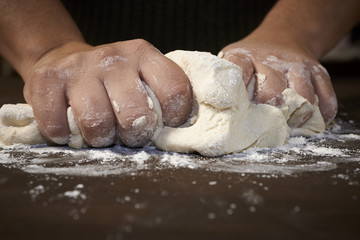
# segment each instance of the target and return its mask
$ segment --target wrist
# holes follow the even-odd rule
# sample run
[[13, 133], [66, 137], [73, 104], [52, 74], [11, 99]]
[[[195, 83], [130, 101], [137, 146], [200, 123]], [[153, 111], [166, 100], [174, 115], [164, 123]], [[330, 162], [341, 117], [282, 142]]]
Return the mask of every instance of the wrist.
[[321, 0], [316, 1], [308, 0], [299, 1], [295, 0], [279, 0], [273, 8], [267, 15], [262, 23], [256, 31], [264, 32], [268, 35], [278, 39], [281, 38], [286, 41], [292, 41], [300, 46], [313, 55], [317, 61], [325, 54], [334, 47], [359, 19], [360, 2], [357, 0], [331, 0], [333, 1]]
[[29, 56], [25, 57], [19, 66], [17, 70], [24, 81], [26, 81], [27, 77], [40, 65], [45, 61], [54, 60], [58, 59], [65, 55], [69, 55], [77, 51], [80, 51], [87, 48], [92, 47], [82, 40], [72, 40], [70, 41], [66, 41], [59, 43], [56, 45], [50, 45], [45, 48], [34, 49]]
[[313, 29], [307, 28], [303, 26], [296, 26], [296, 24], [289, 21], [283, 21], [280, 19], [269, 19], [265, 19], [265, 20], [254, 32], [249, 35], [249, 37], [263, 38], [265, 40], [267, 39], [270, 43], [274, 42], [283, 44], [284, 46], [288, 46], [292, 48], [300, 50], [310, 57], [314, 59], [318, 60], [322, 57], [325, 52], [324, 48], [319, 43], [318, 39], [316, 35], [317, 31], [315, 26], [313, 26]]

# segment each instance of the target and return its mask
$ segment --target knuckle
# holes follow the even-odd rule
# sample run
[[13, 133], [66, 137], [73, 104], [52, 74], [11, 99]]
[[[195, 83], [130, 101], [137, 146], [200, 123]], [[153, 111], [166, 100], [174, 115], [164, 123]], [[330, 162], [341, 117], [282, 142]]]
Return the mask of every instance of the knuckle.
[[321, 64], [316, 64], [318, 65], [313, 65], [312, 68], [312, 73], [314, 76], [316, 80], [330, 81], [330, 76], [327, 71]]
[[68, 136], [66, 135], [64, 130], [64, 126], [57, 124], [51, 121], [48, 121], [44, 124], [38, 124], [43, 127], [40, 127], [45, 136], [55, 143], [58, 144], [66, 144], [68, 140]]
[[120, 137], [121, 141], [126, 145], [130, 147], [138, 147], [143, 146], [150, 141], [151, 138], [156, 129], [156, 118], [154, 113], [144, 113], [146, 114], [141, 114], [129, 116], [119, 121], [120, 127], [119, 126]]
[[55, 138], [59, 136], [62, 132], [62, 131], [61, 127], [51, 124], [47, 123], [43, 129], [47, 136], [51, 138]]
[[57, 72], [55, 69], [55, 68], [48, 66], [42, 66], [38, 68], [37, 68], [30, 77], [29, 82], [32, 86], [37, 87], [39, 87], [48, 82], [55, 80], [56, 77], [57, 79]]
[[78, 125], [85, 140], [90, 146], [97, 147], [104, 147], [109, 145], [113, 143], [116, 135], [114, 118], [111, 112], [105, 111], [99, 112], [101, 111], [88, 111], [82, 113], [77, 119]]
[[191, 82], [185, 81], [178, 83], [174, 85], [169, 88], [170, 93], [169, 97], [171, 97], [181, 95], [189, 98], [190, 101], [191, 84], [189, 83]]
[[320, 104], [320, 110], [324, 119], [326, 125], [330, 124], [331, 122], [335, 117], [338, 111], [338, 105], [337, 100], [335, 96], [331, 96], [326, 104]]
[[97, 136], [95, 135], [103, 134], [105, 129], [107, 130], [113, 126], [113, 122], [112, 119], [107, 116], [103, 116], [108, 114], [103, 114], [99, 113], [93, 114], [84, 113], [79, 119], [79, 124], [80, 124], [83, 131], [88, 135]]
[[[123, 111], [122, 111], [121, 115], [118, 120], [121, 128], [125, 131], [130, 130], [137, 124], [133, 123], [138, 119], [145, 117], [147, 121], [142, 121], [143, 124], [146, 124], [150, 119], [148, 118], [152, 115], [152, 111], [149, 109], [145, 107], [134, 107], [132, 108], [127, 109]], [[141, 125], [136, 125], [139, 126]]]
[[135, 40], [131, 40], [131, 43], [133, 47], [136, 52], [144, 52], [148, 49], [152, 47], [152, 44], [147, 41], [143, 39], [133, 39]]
[[192, 106], [191, 101], [191, 95], [190, 91], [183, 90], [185, 89], [181, 87], [176, 87], [172, 89], [172, 93], [167, 96], [164, 102], [166, 102], [165, 103], [163, 107], [163, 119], [166, 125], [175, 127], [180, 125], [186, 121], [188, 115], [190, 114]]
[[66, 71], [69, 69], [79, 68], [80, 66], [84, 66], [84, 61], [85, 63], [88, 57], [88, 52], [78, 52], [68, 55], [64, 60], [63, 58], [63, 62], [58, 65], [60, 71]]
[[115, 52], [117, 51], [115, 47], [111, 45], [104, 45], [100, 47], [93, 50], [92, 55], [94, 55], [100, 59], [101, 59], [114, 55]]
[[152, 46], [149, 42], [143, 39], [139, 38], [140, 39], [136, 39], [132, 40], [132, 43], [136, 46], [141, 47], [145, 47]]

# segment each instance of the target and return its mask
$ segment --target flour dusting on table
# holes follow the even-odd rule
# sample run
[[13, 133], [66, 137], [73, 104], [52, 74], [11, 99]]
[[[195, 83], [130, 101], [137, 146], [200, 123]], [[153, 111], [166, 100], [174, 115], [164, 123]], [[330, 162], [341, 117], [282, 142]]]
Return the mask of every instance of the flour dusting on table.
[[[2, 147], [0, 153], [0, 164], [6, 167], [20, 169], [25, 172], [35, 174], [48, 174], [82, 176], [99, 176], [131, 174], [136, 175], [143, 171], [173, 168], [200, 169], [208, 171], [219, 171], [236, 173], [293, 174], [312, 171], [329, 171], [338, 167], [339, 163], [353, 161], [360, 162], [360, 152], [358, 148], [360, 144], [360, 130], [342, 128], [341, 124], [335, 125], [331, 130], [310, 138], [300, 137], [290, 137], [286, 145], [278, 148], [252, 148], [240, 153], [216, 157], [203, 157], [196, 154], [190, 154], [168, 153], [157, 150], [153, 147], [134, 149], [118, 146], [100, 149], [77, 150], [66, 147], [52, 147], [45, 145], [30, 146], [26, 145], [18, 145], [10, 147]], [[78, 197], [82, 198], [81, 189], [75, 189], [63, 195], [70, 197]], [[41, 194], [41, 191], [34, 190]]]

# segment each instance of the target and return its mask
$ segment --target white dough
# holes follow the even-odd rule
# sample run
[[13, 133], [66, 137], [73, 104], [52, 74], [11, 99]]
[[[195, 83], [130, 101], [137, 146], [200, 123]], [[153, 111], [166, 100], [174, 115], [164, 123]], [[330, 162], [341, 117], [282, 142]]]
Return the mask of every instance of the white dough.
[[[231, 153], [238, 152], [251, 147], [272, 147], [284, 145], [290, 132], [295, 135], [303, 135], [307, 136], [325, 131], [325, 125], [317, 105], [313, 105], [290, 88], [283, 91], [283, 104], [280, 109], [269, 105], [261, 104], [253, 104], [249, 100], [247, 91], [242, 79], [242, 70], [239, 66], [220, 58], [204, 52], [174, 51], [165, 55], [174, 61], [184, 70], [190, 81], [193, 88], [194, 102], [197, 112], [193, 113], [196, 117], [196, 121], [178, 128], [166, 127], [160, 130], [154, 138], [154, 142], [157, 147], [166, 151], [185, 152], [197, 152], [205, 156], [216, 156]], [[311, 116], [303, 126], [298, 126], [305, 116]]]
[[67, 110], [67, 113], [68, 125], [71, 133], [70, 134], [68, 145], [73, 148], [77, 149], [84, 148], [88, 147], [88, 146], [83, 138], [80, 130], [77, 124], [71, 108], [70, 106]]
[[[283, 91], [283, 105], [279, 108], [264, 104], [255, 104], [249, 101], [247, 90], [242, 79], [242, 69], [238, 66], [223, 59], [205, 52], [197, 52], [176, 50], [165, 55], [178, 64], [185, 72], [191, 83], [194, 97], [193, 112], [185, 124], [177, 128], [163, 126], [161, 108], [155, 95], [146, 85], [145, 87], [151, 99], [148, 99], [149, 107], [154, 108], [158, 121], [158, 128], [152, 139], [154, 145], [158, 148], [166, 151], [183, 152], [197, 152], [205, 156], [217, 156], [241, 151], [251, 147], [272, 147], [284, 145], [289, 135], [303, 135], [307, 136], [325, 131], [325, 124], [320, 113], [317, 101], [314, 106], [290, 88]], [[5, 105], [0, 109], [0, 143], [7, 145], [17, 143], [36, 144], [46, 142], [36, 126], [31, 107], [25, 104]], [[68, 108], [68, 122], [71, 132], [69, 146], [75, 148], [87, 147], [72, 113], [71, 108]], [[309, 119], [300, 126], [305, 118]]]
[[38, 144], [47, 142], [45, 138], [41, 134], [37, 126], [36, 121], [34, 118], [32, 108], [30, 105], [24, 104], [18, 104], [14, 105], [10, 104], [6, 104], [1, 107], [0, 112], [0, 142], [5, 145], [10, 145], [18, 143], [31, 144]]

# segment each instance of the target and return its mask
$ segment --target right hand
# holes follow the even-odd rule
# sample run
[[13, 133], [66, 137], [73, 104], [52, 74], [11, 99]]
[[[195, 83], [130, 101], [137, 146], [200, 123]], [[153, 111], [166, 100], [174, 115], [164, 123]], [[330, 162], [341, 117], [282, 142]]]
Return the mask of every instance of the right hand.
[[94, 147], [103, 147], [112, 144], [117, 134], [125, 145], [133, 147], [142, 146], [149, 142], [156, 128], [156, 120], [154, 110], [149, 103], [149, 97], [143, 85], [142, 80], [150, 87], [159, 100], [163, 114], [163, 121], [166, 126], [179, 126], [187, 119], [192, 107], [192, 101], [191, 86], [185, 74], [181, 68], [163, 55], [149, 43], [143, 40], [131, 40], [93, 47], [83, 42], [71, 42], [49, 51], [32, 66], [28, 66], [24, 79], [25, 83], [24, 94], [26, 100], [32, 107], [40, 130], [45, 137], [57, 144], [67, 144], [70, 132], [68, 127], [66, 109], [71, 106], [77, 123], [87, 144]]
[[[265, 31], [258, 30], [245, 38], [237, 42], [231, 44], [222, 49], [222, 57], [242, 67], [243, 71], [243, 79], [246, 86], [253, 86], [253, 101], [256, 103], [262, 103], [277, 106], [281, 106], [283, 99], [282, 92], [287, 88], [292, 88], [300, 95], [306, 99], [313, 105], [317, 95], [319, 102], [319, 107], [323, 118], [326, 124], [330, 124], [336, 115], [338, 106], [336, 96], [329, 75], [326, 70], [318, 61], [311, 51], [296, 41], [292, 41], [288, 38], [284, 39], [276, 34], [270, 34]], [[308, 120], [311, 114], [298, 123], [301, 125]]]

